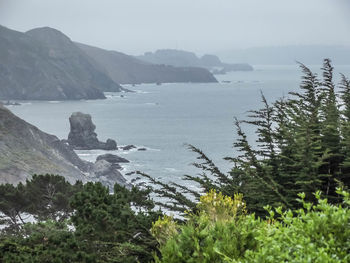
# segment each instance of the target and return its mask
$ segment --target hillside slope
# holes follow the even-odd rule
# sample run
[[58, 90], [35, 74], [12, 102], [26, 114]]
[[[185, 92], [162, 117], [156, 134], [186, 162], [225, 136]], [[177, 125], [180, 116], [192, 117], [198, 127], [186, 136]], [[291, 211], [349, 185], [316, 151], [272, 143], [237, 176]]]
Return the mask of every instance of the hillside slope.
[[35, 174], [42, 174], [49, 173], [62, 175], [72, 182], [79, 180], [85, 180], [84, 171], [88, 171], [89, 167], [88, 163], [80, 159], [69, 146], [62, 142], [55, 136], [43, 132], [34, 126], [17, 117], [6, 108], [0, 104], [0, 183], [17, 183], [23, 181], [29, 176]]
[[0, 99], [37, 100], [64, 100], [87, 99], [99, 99], [104, 98], [103, 91], [122, 91], [121, 86], [117, 84], [98, 68], [88, 56], [78, 48], [75, 45], [69, 38], [57, 30], [50, 28], [41, 28], [22, 33], [0, 26]]

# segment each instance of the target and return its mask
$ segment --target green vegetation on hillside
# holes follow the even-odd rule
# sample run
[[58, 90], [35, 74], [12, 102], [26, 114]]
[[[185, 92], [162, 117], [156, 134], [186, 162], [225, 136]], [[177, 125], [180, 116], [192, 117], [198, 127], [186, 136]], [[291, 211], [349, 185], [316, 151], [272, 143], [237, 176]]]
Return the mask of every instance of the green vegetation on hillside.
[[[100, 183], [88, 183], [83, 185], [79, 182], [74, 185], [69, 184], [63, 177], [52, 175], [37, 175], [25, 183], [14, 186], [8, 184], [0, 186], [0, 211], [3, 215], [2, 222], [6, 227], [2, 232], [0, 238], [0, 262], [122, 262], [149, 262], [152, 258], [152, 253], [157, 250], [157, 242], [149, 230], [153, 223], [161, 214], [154, 210], [154, 205], [149, 196], [149, 190], [141, 190], [134, 188], [129, 190], [116, 184], [113, 195]], [[24, 223], [29, 215], [33, 215], [36, 221], [32, 223]]]

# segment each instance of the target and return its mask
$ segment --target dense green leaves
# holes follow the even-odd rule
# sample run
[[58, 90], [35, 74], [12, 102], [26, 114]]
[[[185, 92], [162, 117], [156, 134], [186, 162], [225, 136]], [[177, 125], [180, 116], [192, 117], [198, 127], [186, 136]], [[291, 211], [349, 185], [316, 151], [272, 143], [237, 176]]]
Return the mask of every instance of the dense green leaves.
[[[110, 194], [108, 188], [99, 183], [88, 183], [84, 185], [83, 190], [75, 195], [71, 201], [71, 205], [75, 211], [71, 219], [76, 228], [75, 235], [82, 240], [88, 240], [90, 251], [93, 251], [107, 262], [112, 259], [116, 262], [136, 262], [137, 259], [142, 262], [146, 262], [152, 258], [152, 251], [156, 249], [157, 244], [156, 240], [152, 237], [149, 230], [153, 222], [160, 214], [149, 210], [154, 207], [147, 197], [149, 192], [135, 189], [130, 190], [115, 184], [114, 194]], [[130, 205], [134, 205], [136, 209], [139, 205], [144, 208], [150, 208], [144, 212], [140, 210], [136, 213]]]
[[20, 183], [16, 186], [9, 184], [0, 185], [0, 211], [2, 214], [2, 218], [6, 231], [19, 231], [27, 219], [32, 217], [34, 219], [42, 221], [45, 220], [53, 220], [62, 221], [68, 218], [72, 211], [69, 201], [72, 196], [82, 188], [82, 183], [78, 182], [72, 185], [66, 181], [62, 176], [45, 174], [47, 175], [33, 175], [32, 179], [27, 179], [25, 184]]
[[66, 181], [64, 177], [56, 175], [51, 175], [48, 174], [44, 175], [34, 175], [31, 179], [26, 181], [25, 188], [25, 196], [30, 202], [26, 211], [28, 213], [34, 215], [36, 219], [41, 220], [48, 220], [46, 219], [56, 220], [56, 219], [60, 221], [66, 219], [72, 211], [72, 209], [69, 203], [71, 197], [82, 189], [82, 183], [79, 181], [73, 185]]
[[7, 231], [19, 231], [21, 226], [24, 222], [21, 214], [25, 212], [30, 204], [28, 198], [27, 200], [25, 193], [23, 184], [18, 184], [16, 187], [10, 184], [6, 184], [4, 185], [0, 185], [0, 202], [1, 222], [3, 226], [8, 226]]
[[[149, 197], [150, 189], [141, 190], [134, 187], [130, 190], [116, 184], [112, 193], [100, 183], [88, 183], [83, 186], [80, 182], [74, 185], [67, 183], [63, 177], [52, 175], [35, 175], [23, 185], [13, 186], [8, 184], [0, 186], [0, 209], [8, 226], [2, 233], [0, 237], [0, 262], [119, 262], [123, 263], [132, 262], [149, 262], [157, 249], [158, 242], [150, 233], [151, 224], [162, 214], [158, 211], [154, 211], [154, 203]], [[21, 218], [30, 216], [36, 223], [27, 223]]]
[[[227, 205], [227, 198], [218, 194], [214, 199], [212, 194], [206, 195], [205, 199], [210, 199], [214, 202], [205, 202], [201, 201], [198, 205], [199, 213], [187, 215], [188, 222], [181, 224], [171, 223], [167, 217], [156, 222], [153, 227], [157, 237], [162, 236], [162, 232], [169, 233], [169, 228], [177, 230], [161, 243], [161, 257], [156, 257], [156, 262], [172, 263], [187, 262], [197, 263], [210, 262], [242, 263], [259, 262], [350, 262], [350, 208], [349, 192], [337, 192], [344, 197], [344, 204], [335, 206], [320, 197], [320, 193], [316, 194], [317, 204], [308, 203], [304, 200], [305, 194], [299, 195], [303, 198], [299, 201], [303, 208], [296, 210], [284, 210], [280, 207], [273, 209], [266, 207], [267, 211], [270, 215], [266, 220], [262, 220], [252, 215], [241, 213], [231, 213], [233, 208], [241, 204], [236, 197], [234, 205]], [[219, 217], [225, 212], [226, 217]]]
[[73, 232], [69, 231], [66, 223], [62, 222], [47, 221], [35, 224], [28, 224], [22, 229], [20, 235], [3, 237], [0, 240], [0, 256], [1, 262], [21, 263], [28, 262], [45, 262], [49, 263], [54, 262], [60, 263], [73, 262], [96, 262], [96, 256], [88, 250], [83, 242], [79, 242], [75, 237]]

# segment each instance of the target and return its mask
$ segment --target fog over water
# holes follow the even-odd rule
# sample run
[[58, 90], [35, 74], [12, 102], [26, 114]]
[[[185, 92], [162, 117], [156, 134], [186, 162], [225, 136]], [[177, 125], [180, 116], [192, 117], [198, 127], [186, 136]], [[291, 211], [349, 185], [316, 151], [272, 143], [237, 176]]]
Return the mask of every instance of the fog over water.
[[36, 27], [49, 26], [59, 29], [74, 40], [108, 49], [117, 50], [131, 54], [139, 54], [161, 48], [172, 48], [193, 51], [201, 54], [209, 52], [214, 53], [239, 48], [263, 46], [304, 45], [350, 45], [350, 0], [295, 0], [291, 1], [271, 0], [175, 0], [101, 0], [97, 1], [75, 0], [0, 0], [0, 24], [22, 32]]

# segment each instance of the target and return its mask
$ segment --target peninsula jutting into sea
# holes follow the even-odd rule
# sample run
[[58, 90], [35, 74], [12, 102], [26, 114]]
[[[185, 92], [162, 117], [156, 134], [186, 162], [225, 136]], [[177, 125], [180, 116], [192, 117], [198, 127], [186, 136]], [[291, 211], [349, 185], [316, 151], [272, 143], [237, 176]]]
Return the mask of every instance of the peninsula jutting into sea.
[[[142, 57], [138, 58], [115, 51], [110, 51], [74, 42], [61, 32], [55, 29], [47, 27], [34, 29], [23, 33], [0, 26], [0, 36], [2, 48], [0, 50], [1, 64], [4, 73], [0, 75], [0, 99], [7, 100], [63, 100], [96, 99], [106, 98], [102, 92], [113, 91], [111, 92], [130, 91], [121, 87], [120, 84], [161, 83], [208, 83], [217, 81], [209, 71], [216, 67], [223, 71], [242, 70], [252, 70], [252, 66], [244, 65], [224, 64], [214, 55], [214, 64], [202, 59], [202, 64], [197, 62], [187, 65], [174, 65], [165, 61], [153, 63]], [[185, 54], [187, 52], [173, 51]]]

